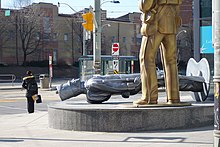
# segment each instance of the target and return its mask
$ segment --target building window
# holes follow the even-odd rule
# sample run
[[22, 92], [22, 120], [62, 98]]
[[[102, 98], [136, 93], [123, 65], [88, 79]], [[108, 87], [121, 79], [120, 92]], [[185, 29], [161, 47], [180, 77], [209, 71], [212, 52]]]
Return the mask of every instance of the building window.
[[50, 22], [50, 18], [48, 17], [43, 17], [43, 24], [44, 32], [46, 33], [50, 33], [51, 31]]
[[9, 39], [11, 39], [11, 41], [14, 37], [14, 33], [11, 29], [9, 32]]
[[140, 45], [142, 40], [142, 38], [136, 38], [136, 41], [137, 45]]
[[64, 33], [64, 41], [68, 41], [68, 33]]
[[200, 17], [203, 18], [208, 17], [212, 17], [212, 1], [204, 0], [200, 0]]
[[126, 37], [123, 37], [123, 43], [126, 43]]
[[134, 43], [134, 37], [132, 37], [132, 43]]
[[49, 40], [50, 38], [50, 34], [48, 33], [44, 33], [43, 38], [45, 40]]
[[112, 43], [115, 42], [115, 36], [112, 36]]
[[53, 64], [56, 65], [57, 65], [57, 49], [54, 49], [53, 52]]
[[36, 40], [40, 40], [40, 32], [37, 32], [36, 35]]
[[57, 40], [57, 35], [58, 37], [57, 33], [53, 33], [53, 40]]

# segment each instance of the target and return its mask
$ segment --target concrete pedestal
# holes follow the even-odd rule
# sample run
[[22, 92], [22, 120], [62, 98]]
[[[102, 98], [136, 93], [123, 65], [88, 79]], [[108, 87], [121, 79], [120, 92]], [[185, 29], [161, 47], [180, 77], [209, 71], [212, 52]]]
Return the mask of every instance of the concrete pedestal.
[[166, 106], [162, 107], [142, 107], [136, 108], [132, 106], [132, 103], [114, 103], [114, 102], [103, 104], [88, 104], [87, 102], [83, 102], [64, 101], [50, 104], [48, 109], [49, 121], [49, 126], [50, 128], [66, 130], [83, 131], [106, 132], [125, 132], [148, 131], [153, 130], [176, 129], [180, 129], [193, 128], [205, 126], [212, 125], [214, 121], [214, 115], [213, 104], [193, 104], [190, 106], [176, 106], [170, 107]]

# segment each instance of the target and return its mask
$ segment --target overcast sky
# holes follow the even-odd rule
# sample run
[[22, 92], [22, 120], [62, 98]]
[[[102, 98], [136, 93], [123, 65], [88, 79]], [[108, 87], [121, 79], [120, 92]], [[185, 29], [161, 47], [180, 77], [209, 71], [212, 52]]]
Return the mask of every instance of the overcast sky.
[[[140, 12], [138, 8], [138, 0], [119, 0], [120, 2], [120, 4], [116, 4], [109, 2], [111, 0], [101, 0], [102, 6], [101, 4], [102, 9], [107, 10], [107, 17], [112, 18], [118, 17], [128, 13], [131, 12]], [[57, 5], [59, 1], [61, 3], [66, 3], [70, 5], [71, 7], [77, 11], [79, 11], [85, 8], [87, 8], [91, 5], [94, 9], [94, 2], [95, 0], [55, 0], [32, 0], [37, 3], [40, 2], [54, 3], [52, 4]], [[59, 9], [59, 13], [64, 13], [69, 14], [74, 12], [67, 6], [63, 4], [61, 4]], [[13, 8], [13, 0], [0, 0], [2, 4], [2, 8]]]

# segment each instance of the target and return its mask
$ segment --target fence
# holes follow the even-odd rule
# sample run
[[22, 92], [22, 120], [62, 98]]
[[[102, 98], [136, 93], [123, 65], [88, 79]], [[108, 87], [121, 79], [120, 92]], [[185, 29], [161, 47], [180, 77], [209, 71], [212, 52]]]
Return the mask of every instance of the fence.
[[13, 74], [0, 74], [0, 82], [11, 82], [13, 86], [15, 79], [16, 81], [16, 76]]

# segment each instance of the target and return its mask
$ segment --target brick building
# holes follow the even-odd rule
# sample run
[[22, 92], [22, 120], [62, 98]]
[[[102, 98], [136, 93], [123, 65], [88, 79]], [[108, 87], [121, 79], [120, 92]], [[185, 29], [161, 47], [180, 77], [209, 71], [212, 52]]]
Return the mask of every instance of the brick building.
[[[38, 62], [47, 61], [49, 54], [53, 54], [53, 63], [61, 65], [71, 65], [79, 60], [78, 59], [83, 53], [83, 34], [82, 36], [83, 29], [81, 24], [82, 20], [81, 14], [88, 9], [86, 9], [81, 12], [72, 15], [66, 14], [59, 14], [57, 6], [50, 3], [33, 3], [32, 5], [27, 7], [37, 11], [31, 15], [39, 26], [35, 33], [35, 37], [32, 38], [35, 42], [40, 41], [40, 42], [35, 51], [31, 54], [27, 56], [27, 62], [31, 62], [35, 61]], [[102, 11], [102, 55], [111, 55], [111, 44], [115, 42], [120, 42], [120, 55], [130, 56], [131, 55], [138, 57], [141, 42], [140, 27], [141, 27], [140, 14], [136, 12], [127, 14], [123, 16], [113, 19], [106, 18], [106, 11]], [[9, 64], [15, 64], [22, 65], [24, 54], [22, 50], [22, 42], [19, 36], [19, 31], [18, 24], [22, 24], [16, 17], [24, 10], [11, 10], [11, 15], [8, 17], [4, 16], [5, 9], [1, 9], [0, 17], [4, 20], [0, 22], [0, 30], [3, 23], [7, 23], [7, 31], [3, 33], [4, 36], [0, 35], [0, 40], [6, 37], [6, 42], [0, 44], [0, 63]], [[181, 30], [187, 30], [187, 34], [182, 33], [178, 35], [178, 43], [180, 50], [185, 50], [186, 46], [188, 51], [192, 49], [189, 42], [191, 41], [190, 37], [192, 29], [192, 0], [183, 0], [183, 3], [181, 7], [181, 13], [183, 24]], [[87, 45], [86, 54], [93, 55], [92, 44], [92, 36], [91, 39], [87, 41]], [[184, 51], [184, 55], [190, 56], [192, 51], [188, 54]], [[185, 61], [190, 57], [186, 57]], [[24, 16], [25, 19], [28, 16]]]
[[[33, 36], [32, 41], [35, 40], [35, 44], [38, 40], [40, 42], [35, 51], [31, 54], [27, 56], [27, 62], [32, 62], [34, 61], [39, 62], [48, 60], [49, 53], [53, 55], [53, 63], [55, 64], [70, 65], [78, 61], [78, 58], [82, 55], [83, 37], [82, 33], [83, 29], [81, 24], [82, 22], [81, 12], [72, 15], [66, 14], [58, 14], [58, 7], [50, 3], [33, 3], [32, 5], [27, 7], [37, 11], [33, 13], [28, 15], [24, 14], [22, 19], [28, 17], [32, 16], [33, 20], [39, 25], [37, 30], [32, 33], [35, 33], [35, 39]], [[106, 11], [103, 11], [102, 16], [102, 26], [103, 24], [102, 33], [102, 54], [111, 55], [111, 46], [113, 42], [119, 42], [120, 44], [121, 55], [139, 55], [134, 47], [136, 43], [136, 35], [140, 27], [137, 27], [135, 23], [130, 21], [112, 20], [106, 18]], [[23, 61], [24, 54], [22, 46], [22, 41], [19, 35], [19, 30], [18, 26], [21, 25], [20, 19], [16, 21], [16, 17], [24, 11], [22, 10], [11, 10], [11, 15], [7, 17], [4, 16], [5, 9], [1, 9], [1, 14], [6, 24], [6, 19], [10, 19], [10, 25], [7, 26], [7, 30], [11, 30], [11, 35], [6, 32], [6, 36], [12, 35], [13, 37], [11, 39], [7, 39], [7, 42], [0, 46], [0, 62], [7, 64], [16, 64], [21, 65]], [[93, 54], [92, 45], [92, 36], [91, 39], [87, 41], [87, 48], [86, 50], [87, 54]], [[21, 24], [27, 26], [28, 26], [29, 21], [25, 24]]]

